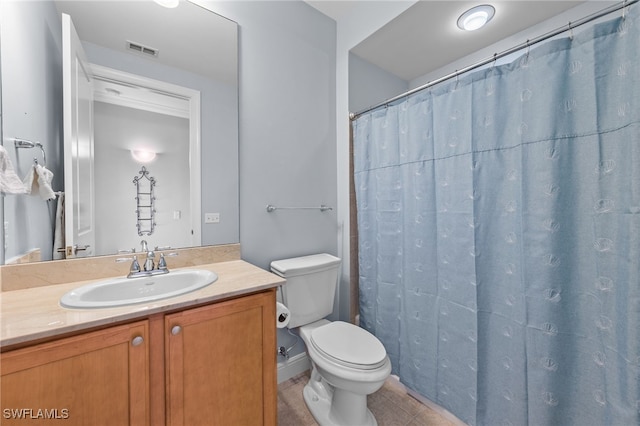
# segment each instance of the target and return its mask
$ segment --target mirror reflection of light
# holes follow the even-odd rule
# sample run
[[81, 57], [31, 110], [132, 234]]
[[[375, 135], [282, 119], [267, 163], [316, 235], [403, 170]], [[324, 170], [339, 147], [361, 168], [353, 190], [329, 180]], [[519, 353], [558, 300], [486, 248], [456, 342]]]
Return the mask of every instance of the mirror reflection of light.
[[153, 151], [147, 150], [131, 150], [131, 154], [134, 159], [135, 160], [140, 163], [148, 163], [155, 159], [156, 155], [157, 154]]
[[164, 7], [169, 8], [174, 8], [178, 6], [180, 0], [154, 0], [156, 3]]

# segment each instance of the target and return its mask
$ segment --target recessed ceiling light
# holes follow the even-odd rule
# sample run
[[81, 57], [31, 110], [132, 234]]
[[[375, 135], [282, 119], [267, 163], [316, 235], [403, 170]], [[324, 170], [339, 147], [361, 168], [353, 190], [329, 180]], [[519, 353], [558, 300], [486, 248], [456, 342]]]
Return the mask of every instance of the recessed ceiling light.
[[470, 9], [465, 12], [458, 18], [457, 23], [458, 27], [466, 31], [473, 31], [482, 27], [492, 19], [495, 13], [495, 8], [490, 5], [480, 5]]

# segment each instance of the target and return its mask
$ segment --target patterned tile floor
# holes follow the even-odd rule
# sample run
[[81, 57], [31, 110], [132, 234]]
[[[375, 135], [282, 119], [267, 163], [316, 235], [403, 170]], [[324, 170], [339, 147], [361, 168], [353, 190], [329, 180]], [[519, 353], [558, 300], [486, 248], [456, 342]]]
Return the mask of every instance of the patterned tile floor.
[[[379, 426], [456, 426], [456, 424], [421, 403], [409, 395], [397, 385], [388, 380], [380, 390], [368, 397], [368, 406], [376, 418]], [[318, 426], [305, 404], [302, 395], [303, 388], [309, 380], [309, 373], [305, 372], [278, 385], [278, 426]]]

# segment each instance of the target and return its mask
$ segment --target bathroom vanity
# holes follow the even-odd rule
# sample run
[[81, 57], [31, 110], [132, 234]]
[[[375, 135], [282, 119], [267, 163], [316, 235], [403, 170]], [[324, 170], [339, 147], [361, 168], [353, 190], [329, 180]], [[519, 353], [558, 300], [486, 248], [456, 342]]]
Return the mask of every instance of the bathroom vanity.
[[198, 425], [276, 425], [277, 408], [275, 288], [285, 282], [281, 278], [239, 260], [199, 266], [217, 272], [219, 279], [206, 288], [184, 295], [147, 304], [104, 309], [69, 310], [58, 306], [58, 300], [62, 294], [87, 282], [78, 282], [2, 293], [1, 407], [4, 424], [12, 424], [20, 416], [38, 423], [45, 419], [66, 419], [65, 424]]

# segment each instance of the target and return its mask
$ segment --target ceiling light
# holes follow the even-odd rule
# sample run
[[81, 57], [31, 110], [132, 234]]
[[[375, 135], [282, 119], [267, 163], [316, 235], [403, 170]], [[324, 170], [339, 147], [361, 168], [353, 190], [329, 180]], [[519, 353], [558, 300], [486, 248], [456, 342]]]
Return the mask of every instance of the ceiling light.
[[154, 151], [148, 150], [131, 150], [132, 157], [138, 162], [141, 163], [148, 163], [152, 161], [156, 157], [156, 153]]
[[495, 8], [490, 5], [480, 5], [470, 9], [465, 12], [458, 18], [457, 23], [458, 27], [466, 31], [473, 31], [482, 27], [492, 19], [495, 13]]
[[156, 3], [164, 7], [169, 8], [174, 8], [178, 6], [180, 0], [154, 0]]

